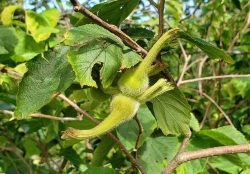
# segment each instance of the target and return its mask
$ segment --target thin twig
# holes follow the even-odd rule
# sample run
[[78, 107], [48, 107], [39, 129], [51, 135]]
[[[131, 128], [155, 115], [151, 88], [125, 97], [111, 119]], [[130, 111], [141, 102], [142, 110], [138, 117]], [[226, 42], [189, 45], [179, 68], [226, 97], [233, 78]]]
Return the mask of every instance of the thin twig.
[[9, 75], [13, 78], [19, 80], [17, 79], [21, 79], [23, 75], [15, 71], [10, 68], [8, 68], [2, 65], [0, 65], [0, 72], [5, 73]]
[[66, 167], [68, 160], [65, 158], [64, 158], [59, 169], [59, 174], [62, 174], [65, 167]]
[[159, 21], [159, 27], [158, 27], [159, 29], [158, 34], [158, 38], [160, 38], [164, 32], [164, 12], [165, 0], [160, 0], [158, 7]]
[[208, 117], [209, 113], [212, 103], [210, 102], [206, 108], [205, 113], [199, 127], [201, 128], [199, 129], [202, 129], [204, 125], [206, 120]]
[[155, 0], [149, 0], [150, 4], [153, 5], [157, 10], [158, 6], [156, 2], [153, 1]]
[[[125, 154], [127, 157], [131, 162], [142, 174], [146, 174], [146, 171], [142, 168], [138, 162], [129, 152], [125, 147], [119, 140], [118, 138], [111, 133], [107, 133], [107, 135], [110, 139], [116, 143]], [[84, 115], [91, 121], [96, 124], [97, 124], [101, 123], [92, 116], [85, 111], [83, 110], [75, 103], [62, 94], [61, 94], [57, 96], [66, 102], [71, 106], [77, 111]]]
[[139, 120], [137, 116], [137, 113], [134, 118], [138, 126], [138, 134], [135, 146], [133, 151], [135, 152], [135, 159], [138, 159], [138, 149], [140, 141], [140, 139], [142, 135], [143, 131], [143, 127]]
[[[202, 120], [200, 124], [200, 129], [203, 129], [201, 128], [205, 125], [204, 124], [208, 117], [212, 103], [210, 100], [209, 103], [207, 107], [206, 108], [205, 113]], [[213, 81], [213, 85], [212, 90], [213, 88], [212, 97], [213, 98], [214, 98], [216, 90], [216, 81]], [[209, 126], [211, 127], [211, 125], [208, 119]]]
[[220, 173], [213, 165], [208, 162], [207, 163], [207, 164], [215, 174], [220, 174]]
[[190, 60], [191, 56], [192, 55], [187, 55], [185, 49], [184, 49], [182, 44], [180, 40], [178, 39], [179, 44], [182, 52], [183, 54], [184, 60], [184, 64], [181, 74], [177, 83], [177, 85], [178, 87], [180, 83], [181, 83], [184, 76], [187, 70], [188, 64]]
[[210, 96], [203, 92], [202, 95], [205, 97], [216, 106], [217, 109], [222, 113], [229, 124], [234, 127], [233, 123], [232, 122], [229, 117], [223, 110], [215, 101], [215, 100], [210, 97]]
[[184, 80], [179, 83], [179, 85], [185, 84], [186, 83], [190, 83], [202, 81], [207, 80], [221, 79], [230, 78], [250, 78], [250, 74], [241, 74], [243, 75], [237, 74], [230, 74], [232, 75], [227, 75], [213, 76], [203, 77], [192, 79]]
[[239, 153], [243, 153], [250, 152], [250, 144], [243, 144], [241, 145], [225, 146], [209, 148], [208, 149], [204, 149], [191, 152], [185, 152], [182, 154], [181, 154], [180, 158], [179, 158], [181, 162], [184, 162], [196, 159], [204, 158], [208, 157], [221, 155], [228, 154]]
[[192, 62], [187, 66], [186, 71], [188, 71], [191, 67], [197, 63], [198, 63], [203, 59], [199, 58], [201, 59], [197, 59]]
[[230, 52], [231, 52], [234, 46], [239, 38], [241, 33], [246, 31], [250, 24], [250, 12], [249, 12], [246, 17], [245, 20], [244, 24], [245, 23], [242, 27], [237, 33], [230, 44], [227, 51]]
[[[58, 117], [50, 115], [48, 115], [40, 113], [33, 113], [29, 116], [39, 118], [45, 118], [49, 119], [63, 122], [66, 121], [74, 121], [79, 120], [79, 118], [69, 117]], [[14, 116], [14, 112], [6, 110], [0, 110], [0, 113], [12, 116], [13, 118]]]
[[241, 145], [225, 146], [209, 148], [195, 151], [188, 152], [184, 152], [180, 153], [176, 159], [174, 165], [170, 166], [170, 164], [167, 166], [163, 172], [163, 174], [170, 174], [174, 171], [177, 166], [185, 162], [190, 161], [196, 159], [204, 158], [214, 156], [229, 154], [239, 153], [243, 153], [250, 152], [250, 144], [243, 144]]
[[183, 141], [180, 147], [178, 152], [175, 156], [169, 163], [162, 173], [163, 174], [171, 174], [174, 169], [179, 165], [179, 157], [186, 149], [189, 143], [189, 140], [191, 136], [191, 131], [189, 131], [189, 132], [185, 137], [183, 140]]
[[[202, 74], [203, 68], [203, 66], [208, 58], [208, 56], [205, 56], [199, 64], [198, 71], [198, 77], [200, 78]], [[203, 91], [202, 87], [202, 83], [203, 82], [199, 81], [198, 86], [199, 91], [200, 95], [201, 95]]]

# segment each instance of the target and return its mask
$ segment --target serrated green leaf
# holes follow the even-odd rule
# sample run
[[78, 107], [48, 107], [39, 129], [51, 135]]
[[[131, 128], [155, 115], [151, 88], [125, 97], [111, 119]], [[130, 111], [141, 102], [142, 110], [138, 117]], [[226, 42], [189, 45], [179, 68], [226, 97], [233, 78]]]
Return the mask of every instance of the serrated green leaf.
[[53, 50], [54, 51], [50, 50], [44, 54], [44, 58], [40, 56], [36, 57], [35, 59], [27, 63], [28, 71], [24, 76], [19, 86], [19, 90], [17, 96], [17, 106], [15, 112], [15, 117], [18, 119], [22, 119], [27, 118], [29, 114], [36, 111], [49, 102], [52, 95], [58, 92], [62, 92], [69, 87], [75, 78], [70, 66], [67, 61], [66, 56], [69, 49], [68, 47], [58, 47]]
[[176, 174], [203, 174], [203, 172], [206, 172], [206, 167], [207, 163], [206, 165], [207, 160], [205, 159], [201, 159], [197, 160], [194, 160], [186, 162], [182, 164], [176, 168]]
[[[121, 22], [125, 20], [138, 4], [139, 2], [139, 0], [114, 0], [110, 1], [98, 4], [94, 6], [90, 9], [90, 11], [107, 22], [114, 25], [120, 25]], [[88, 18], [84, 17], [83, 17], [79, 19], [75, 25], [79, 26], [90, 22]]]
[[135, 65], [141, 61], [142, 61], [142, 60], [141, 56], [132, 50], [127, 47], [123, 50], [122, 65], [122, 67], [125, 68], [130, 68]]
[[152, 138], [150, 137], [146, 140], [145, 144], [139, 149], [139, 161], [148, 174], [152, 174], [161, 173], [164, 168], [167, 161], [169, 161], [174, 157], [178, 150], [180, 144], [178, 141], [177, 137], [165, 137], [161, 136], [161, 137]]
[[[241, 169], [241, 167], [237, 165], [232, 161], [228, 160], [227, 156], [220, 156], [218, 157], [210, 158], [209, 161], [212, 166], [220, 170], [228, 173], [229, 174], [238, 174]], [[237, 158], [238, 162], [240, 162], [240, 160], [241, 159]]]
[[44, 51], [45, 45], [45, 43], [43, 42], [36, 43], [34, 39], [30, 36], [28, 34], [27, 36], [25, 32], [21, 31], [19, 31], [18, 34], [18, 42], [15, 48], [15, 54], [11, 57], [14, 61], [18, 62], [22, 62], [27, 61], [33, 58]]
[[199, 38], [195, 37], [194, 37], [190, 35], [185, 32], [180, 31], [179, 33], [179, 37], [186, 40], [200, 48], [203, 51], [210, 57], [214, 59], [221, 59], [227, 62], [228, 63], [233, 64], [235, 61], [226, 53], [222, 50], [213, 45], [212, 44], [205, 41]]
[[30, 31], [32, 36], [36, 42], [38, 42], [43, 41], [48, 39], [52, 33], [57, 33], [59, 30], [55, 28], [60, 16], [60, 13], [55, 9], [49, 9], [51, 10], [47, 10], [42, 13], [38, 14], [32, 11], [26, 11], [25, 19], [28, 32], [29, 31]]
[[[128, 150], [133, 150], [133, 149], [135, 146], [138, 135], [138, 125], [135, 120], [130, 120], [130, 121], [122, 125], [117, 128], [117, 134], [120, 140], [123, 144]], [[141, 123], [144, 131], [143, 132], [140, 139], [139, 146], [139, 147], [142, 146], [147, 137], [149, 137], [157, 127], [156, 121], [149, 109], [144, 105], [140, 107], [140, 108], [138, 111], [137, 116]]]
[[17, 35], [15, 29], [11, 27], [0, 26], [0, 46], [2, 50], [1, 54], [0, 55], [3, 54], [12, 54], [16, 45], [16, 44], [18, 40], [17, 39]]
[[121, 65], [121, 48], [113, 44], [105, 42], [92, 41], [86, 45], [81, 46], [78, 51], [71, 51], [68, 56], [70, 64], [71, 64], [73, 69], [75, 72], [77, 77], [80, 82], [81, 86], [87, 85], [88, 86], [97, 87], [96, 83], [93, 79], [91, 75], [92, 69], [93, 68], [95, 64], [101, 64], [102, 62], [102, 67], [100, 71], [100, 76], [102, 83], [103, 87], [105, 88], [109, 87], [112, 83], [116, 75], [116, 73], [119, 69]]
[[2, 43], [2, 41], [0, 41], [0, 55], [3, 54], [8, 54], [9, 53], [8, 50], [6, 50]]
[[201, 131], [200, 130], [200, 128], [198, 120], [196, 118], [193, 113], [191, 113], [190, 126], [195, 132]]
[[221, 144], [226, 145], [244, 144], [248, 144], [248, 142], [247, 140], [242, 133], [235, 129], [234, 127], [230, 126], [225, 126], [215, 129], [207, 130], [203, 130], [199, 132], [200, 135], [207, 136], [217, 141]]
[[159, 127], [165, 135], [171, 134], [175, 135], [184, 134], [188, 133], [189, 129], [190, 115], [190, 107], [182, 93], [180, 92], [178, 88], [174, 88], [176, 89], [167, 92], [157, 97], [152, 100], [153, 108], [157, 122]]
[[23, 7], [19, 5], [11, 5], [6, 7], [5, 7], [2, 12], [1, 15], [1, 20], [3, 24], [4, 25], [8, 25], [12, 24], [12, 20], [14, 13], [17, 9], [21, 9]]
[[77, 27], [71, 30], [64, 35], [65, 39], [64, 43], [71, 46], [74, 45], [79, 45], [84, 44], [88, 42], [90, 42], [94, 40], [103, 39], [111, 40], [122, 46], [123, 46], [123, 44], [121, 40], [115, 35], [102, 27], [99, 26], [95, 24], [88, 24], [83, 26]]

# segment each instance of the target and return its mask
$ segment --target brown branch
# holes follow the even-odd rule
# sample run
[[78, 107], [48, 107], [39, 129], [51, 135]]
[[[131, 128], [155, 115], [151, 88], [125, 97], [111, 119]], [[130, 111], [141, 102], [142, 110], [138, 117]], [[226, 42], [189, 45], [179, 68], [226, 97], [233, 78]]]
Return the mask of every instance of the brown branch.
[[192, 62], [187, 66], [186, 71], [188, 71], [191, 67], [197, 63], [198, 63], [203, 60], [202, 59], [202, 58], [198, 59], [197, 59]]
[[68, 160], [64, 158], [60, 166], [59, 171], [58, 173], [61, 174], [63, 174], [63, 171], [67, 164]]
[[[119, 140], [118, 138], [111, 133], [107, 133], [107, 135], [110, 139], [116, 143], [125, 154], [129, 160], [130, 160], [134, 167], [136, 167], [142, 174], [146, 174], [146, 171], [142, 168], [138, 162], [129, 152], [125, 147]], [[96, 124], [99, 124], [100, 122], [92, 116], [85, 111], [83, 110], [75, 103], [62, 94], [61, 94], [57, 96], [66, 102], [71, 106], [77, 111], [84, 115], [91, 121]]]
[[234, 46], [239, 38], [241, 33], [246, 31], [250, 24], [250, 13], [249, 11], [245, 19], [245, 20], [244, 24], [245, 23], [242, 27], [237, 33], [230, 44], [227, 51], [230, 52], [231, 52]]
[[207, 80], [221, 79], [230, 78], [250, 78], [250, 74], [241, 74], [243, 75], [237, 74], [233, 74], [229, 75], [225, 75], [215, 76], [203, 77], [192, 79], [184, 80], [179, 83], [179, 85], [185, 84], [186, 83], [190, 83], [202, 81]]
[[110, 24], [106, 22], [91, 12], [86, 8], [80, 4], [77, 0], [70, 0], [73, 6], [74, 10], [74, 11], [82, 13], [84, 15], [90, 19], [95, 23], [103, 27], [116, 35], [122, 39], [124, 43], [143, 55], [145, 56], [147, 53], [147, 51], [145, 50], [138, 44], [127, 35], [118, 28], [117, 26], [113, 25]]
[[157, 10], [158, 8], [159, 20], [159, 25], [158, 38], [160, 38], [164, 32], [164, 12], [165, 0], [160, 0], [159, 4]]
[[215, 100], [208, 95], [206, 93], [202, 92], [202, 95], [207, 98], [210, 102], [214, 104], [218, 110], [222, 113], [229, 124], [234, 127], [233, 123], [232, 122], [229, 117], [223, 110], [215, 101]]
[[191, 136], [191, 131], [189, 131], [189, 132], [185, 137], [183, 140], [183, 141], [180, 147], [178, 152], [173, 159], [169, 162], [167, 166], [162, 173], [163, 174], [171, 174], [174, 169], [179, 165], [179, 157], [186, 149], [189, 143], [189, 140]]
[[190, 60], [191, 56], [186, 54], [186, 53], [185, 49], [184, 49], [182, 44], [180, 40], [178, 40], [180, 46], [184, 59], [184, 64], [181, 74], [177, 83], [177, 86], [179, 86], [182, 81], [183, 78], [187, 70], [188, 64]]
[[199, 127], [201, 128], [199, 129], [202, 129], [204, 125], [206, 120], [208, 117], [209, 113], [212, 103], [211, 101], [206, 108], [205, 113]]
[[[63, 122], [66, 121], [74, 121], [79, 120], [79, 118], [67, 117], [58, 117], [50, 115], [48, 115], [40, 113], [34, 113], [29, 116], [39, 118], [45, 118], [49, 119]], [[6, 110], [0, 110], [0, 113], [4, 114], [9, 115], [12, 117], [14, 117], [14, 112]]]
[[138, 134], [135, 146], [133, 151], [135, 152], [135, 159], [138, 159], [138, 149], [140, 141], [140, 139], [142, 135], [143, 131], [143, 127], [139, 120], [137, 116], [137, 113], [134, 118], [137, 123], [138, 127]]
[[21, 79], [23, 75], [15, 71], [10, 68], [5, 67], [5, 65], [0, 65], [0, 72], [5, 73], [11, 76], [12, 78], [17, 79]]
[[250, 144], [243, 144], [241, 145], [225, 146], [209, 148], [208, 149], [204, 149], [191, 152], [185, 152], [179, 157], [180, 161], [184, 162], [196, 159], [204, 158], [208, 157], [221, 155], [228, 154], [239, 153], [243, 153], [250, 152]]
[[[198, 77], [200, 78], [202, 74], [203, 68], [203, 67], [205, 63], [208, 58], [208, 56], [205, 56], [201, 61], [199, 64], [198, 69]], [[203, 90], [202, 86], [202, 82], [201, 81], [198, 83], [198, 87], [200, 95], [202, 94]]]
[[195, 151], [188, 152], [184, 152], [180, 153], [179, 154], [175, 160], [175, 163], [172, 163], [172, 166], [170, 166], [171, 163], [167, 166], [163, 172], [163, 174], [171, 174], [175, 169], [179, 165], [185, 162], [197, 159], [209, 157], [214, 156], [229, 154], [239, 153], [243, 153], [250, 152], [250, 144], [243, 144], [241, 145], [225, 146], [209, 148]]

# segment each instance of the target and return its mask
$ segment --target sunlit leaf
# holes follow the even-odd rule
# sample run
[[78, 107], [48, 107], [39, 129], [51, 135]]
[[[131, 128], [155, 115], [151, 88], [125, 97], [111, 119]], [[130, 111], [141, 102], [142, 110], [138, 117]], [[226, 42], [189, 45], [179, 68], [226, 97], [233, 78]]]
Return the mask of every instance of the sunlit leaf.
[[48, 39], [52, 33], [57, 33], [59, 30], [56, 28], [55, 28], [60, 16], [60, 13], [55, 9], [50, 9], [38, 14], [32, 11], [26, 11], [25, 20], [26, 20], [27, 30], [30, 31], [32, 36], [36, 42], [38, 42], [43, 41]]
[[21, 9], [22, 7], [19, 5], [11, 5], [6, 7], [5, 7], [2, 12], [1, 15], [1, 20], [3, 24], [4, 25], [8, 25], [12, 24], [12, 20], [14, 13], [17, 9]]
[[25, 32], [21, 31], [19, 31], [18, 34], [18, 42], [15, 48], [15, 54], [11, 57], [14, 61], [18, 62], [22, 62], [27, 61], [33, 58], [38, 55], [38, 54], [43, 52], [45, 47], [45, 43], [43, 42], [36, 43], [35, 40], [30, 36], [28, 34], [27, 36]]

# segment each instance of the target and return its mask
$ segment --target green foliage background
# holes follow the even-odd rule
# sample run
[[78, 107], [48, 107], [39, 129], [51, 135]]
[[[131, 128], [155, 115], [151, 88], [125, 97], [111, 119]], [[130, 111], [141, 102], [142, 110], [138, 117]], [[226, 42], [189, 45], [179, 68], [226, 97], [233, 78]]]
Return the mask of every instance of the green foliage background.
[[[37, 112], [62, 118], [67, 117], [76, 118], [80, 115], [69, 105], [54, 95], [61, 92], [98, 120], [103, 120], [109, 113], [109, 105], [117, 80], [125, 69], [132, 67], [142, 60], [141, 56], [122, 42], [120, 38], [106, 30], [94, 24], [80, 13], [74, 13], [70, 2], [65, 0], [28, 1], [24, 0], [0, 0], [0, 7], [0, 158], [0, 173], [41, 173], [48, 174], [57, 173], [110, 174], [139, 173], [132, 165], [116, 144], [104, 135], [100, 137], [82, 141], [74, 140], [63, 141], [60, 137], [63, 131], [68, 127], [83, 129], [90, 129], [95, 125], [83, 116], [82, 120], [62, 122], [44, 118], [35, 118], [30, 115]], [[181, 84], [179, 88], [165, 93], [148, 103], [140, 107], [137, 116], [144, 130], [139, 141], [137, 158], [139, 162], [148, 174], [160, 173], [177, 152], [184, 135], [190, 127], [193, 133], [187, 150], [195, 150], [225, 145], [249, 144], [250, 132], [250, 78], [228, 78], [203, 81], [203, 91], [214, 99], [230, 118], [234, 126], [229, 126], [222, 113], [206, 98], [198, 93], [198, 82]], [[205, 57], [204, 52], [210, 56], [203, 68], [202, 77], [229, 74], [250, 74], [250, 29], [246, 27], [250, 9], [250, 3], [246, 0], [203, 0], [166, 0], [164, 15], [166, 29], [177, 27], [184, 31], [182, 37], [190, 42], [181, 39], [183, 46], [190, 58], [191, 63]], [[145, 0], [96, 0], [94, 1], [82, 1], [84, 5], [101, 18], [111, 24], [116, 25], [148, 51], [157, 39], [158, 29], [158, 13], [152, 2]], [[176, 169], [175, 174], [205, 174], [209, 173], [234, 174], [250, 174], [250, 154], [234, 154], [196, 160], [184, 163]], [[176, 40], [165, 46], [161, 53], [162, 60], [177, 82], [184, 65], [182, 52]], [[131, 154], [135, 155], [134, 150], [138, 136], [138, 126], [136, 120], [131, 120], [112, 131]], [[198, 62], [185, 73], [184, 80], [198, 77]], [[164, 76], [164, 72], [159, 72], [149, 80], [153, 83], [157, 79]], [[231, 58], [213, 47], [208, 42], [227, 52]], [[190, 44], [196, 44], [199, 48]], [[205, 114], [207, 118], [203, 121]]]

